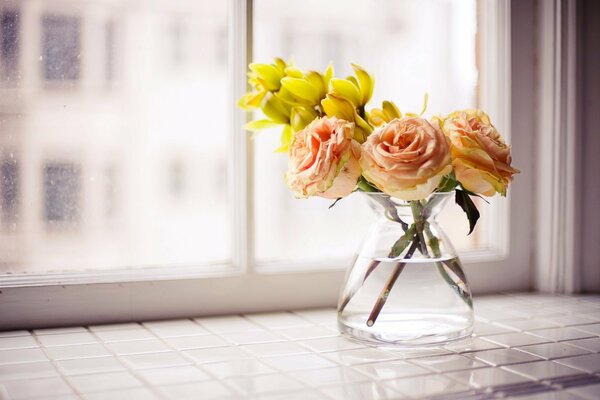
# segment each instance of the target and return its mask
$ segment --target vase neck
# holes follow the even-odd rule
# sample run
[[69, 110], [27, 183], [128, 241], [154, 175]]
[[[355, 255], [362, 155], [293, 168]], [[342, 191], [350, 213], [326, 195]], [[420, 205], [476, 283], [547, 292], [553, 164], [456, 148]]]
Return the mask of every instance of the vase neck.
[[386, 218], [393, 222], [400, 222], [412, 223], [415, 219], [432, 220], [438, 215], [452, 195], [451, 191], [448, 193], [434, 193], [427, 198], [422, 200], [404, 201], [382, 193], [365, 193], [372, 210], [379, 216]]

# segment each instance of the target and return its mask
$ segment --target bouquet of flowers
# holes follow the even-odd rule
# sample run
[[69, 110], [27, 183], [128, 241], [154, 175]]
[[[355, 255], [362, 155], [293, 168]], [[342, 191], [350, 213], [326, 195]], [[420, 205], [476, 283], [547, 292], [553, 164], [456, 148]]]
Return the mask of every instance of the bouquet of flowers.
[[[460, 110], [445, 116], [423, 117], [427, 103], [427, 94], [421, 113], [404, 113], [391, 101], [383, 101], [380, 107], [367, 108], [374, 89], [374, 78], [360, 66], [352, 64], [354, 75], [337, 79], [331, 66], [323, 72], [303, 71], [277, 57], [273, 64], [249, 64], [248, 81], [253, 90], [239, 100], [239, 106], [247, 110], [261, 109], [265, 118], [252, 121], [244, 126], [251, 131], [277, 127], [282, 127], [280, 152], [287, 152], [289, 159], [284, 182], [300, 198], [315, 196], [338, 200], [356, 191], [386, 193], [379, 200], [387, 211], [386, 216], [402, 224], [403, 234], [390, 249], [389, 258], [410, 258], [417, 250], [427, 257], [436, 256], [436, 237], [428, 231], [427, 216], [435, 201], [431, 193], [455, 191], [455, 201], [467, 215], [471, 234], [479, 217], [472, 196], [506, 195], [508, 186], [517, 170], [511, 166], [511, 150], [491, 122], [487, 114], [480, 110]], [[415, 221], [409, 226], [395, 214], [392, 199], [408, 200]], [[375, 322], [381, 304], [376, 306], [368, 324]], [[378, 264], [374, 263], [369, 269], [373, 270]]]

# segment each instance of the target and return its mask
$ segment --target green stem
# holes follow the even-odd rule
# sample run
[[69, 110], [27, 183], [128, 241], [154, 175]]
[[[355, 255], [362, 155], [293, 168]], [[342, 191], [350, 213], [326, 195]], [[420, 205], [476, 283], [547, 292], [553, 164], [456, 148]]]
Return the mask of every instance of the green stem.
[[420, 251], [423, 256], [428, 258], [430, 257], [427, 248], [427, 243], [425, 242], [423, 233], [424, 227], [424, 222], [422, 214], [422, 204], [418, 201], [414, 200], [410, 201], [410, 205], [413, 215], [416, 232], [420, 245]]

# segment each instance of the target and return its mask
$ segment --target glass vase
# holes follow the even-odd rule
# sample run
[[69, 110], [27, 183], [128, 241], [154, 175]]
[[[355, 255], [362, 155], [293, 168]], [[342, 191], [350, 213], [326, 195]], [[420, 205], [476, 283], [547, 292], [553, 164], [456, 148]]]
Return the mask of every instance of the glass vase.
[[348, 272], [340, 294], [338, 306], [338, 327], [343, 334], [354, 339], [378, 345], [413, 346], [441, 344], [471, 335], [473, 327], [473, 312], [471, 291], [460, 261], [452, 244], [437, 222], [436, 217], [453, 194], [449, 193], [434, 193], [425, 200], [402, 201], [381, 193], [364, 193], [371, 207], [378, 217], [367, 236], [355, 261]]

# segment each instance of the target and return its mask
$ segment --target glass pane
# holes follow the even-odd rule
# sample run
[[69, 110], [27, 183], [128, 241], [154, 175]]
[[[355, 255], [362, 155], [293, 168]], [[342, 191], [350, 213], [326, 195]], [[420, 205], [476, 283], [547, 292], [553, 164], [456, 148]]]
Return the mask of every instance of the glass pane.
[[42, 2], [0, 2], [0, 273], [40, 273], [52, 271], [79, 271], [88, 269], [177, 265], [206, 265], [229, 262], [231, 255], [231, 235], [229, 179], [230, 143], [227, 121], [227, 3], [208, 1], [69, 2], [50, 0]]
[[[337, 76], [344, 77], [351, 73], [350, 62], [358, 63], [374, 74], [376, 81], [374, 97], [369, 106], [380, 105], [383, 99], [393, 100], [404, 111], [420, 112], [424, 94], [429, 93], [428, 115], [448, 113], [458, 108], [476, 107], [477, 72], [476, 59], [476, 6], [474, 0], [420, 1], [377, 0], [373, 1], [351, 0], [320, 1], [294, 0], [282, 2], [275, 0], [255, 0], [255, 21], [254, 54], [256, 62], [268, 62], [275, 56], [291, 59], [302, 69], [324, 70], [329, 62], [333, 63]], [[286, 187], [282, 178], [286, 168], [286, 156], [272, 153], [278, 145], [279, 133], [275, 131], [258, 134], [255, 140], [255, 173], [256, 255], [260, 262], [284, 260], [325, 260], [353, 256], [373, 217], [359, 194], [348, 197], [329, 210], [330, 201], [317, 198], [297, 201]], [[483, 224], [467, 239], [468, 225], [461, 210], [452, 205], [442, 218], [447, 232], [456, 237], [455, 244], [461, 251], [486, 245]]]

